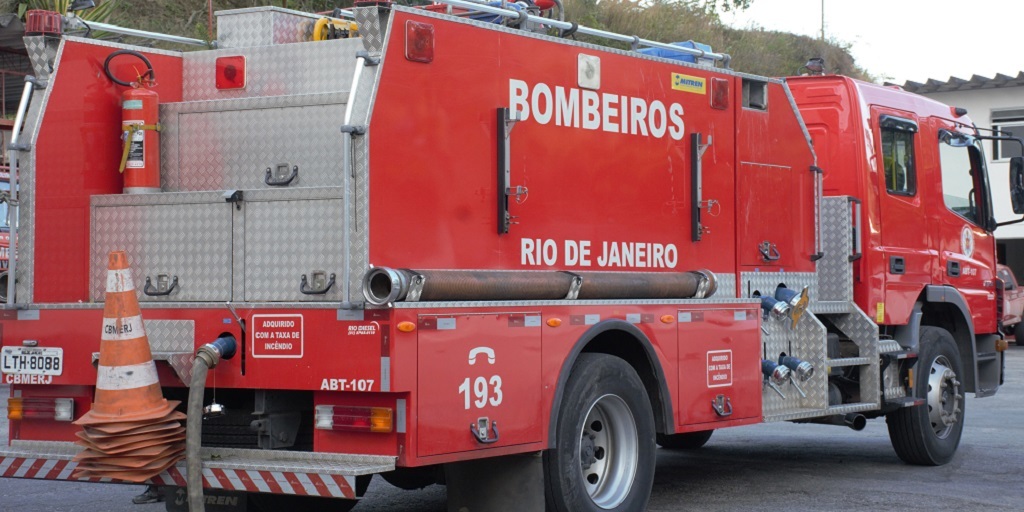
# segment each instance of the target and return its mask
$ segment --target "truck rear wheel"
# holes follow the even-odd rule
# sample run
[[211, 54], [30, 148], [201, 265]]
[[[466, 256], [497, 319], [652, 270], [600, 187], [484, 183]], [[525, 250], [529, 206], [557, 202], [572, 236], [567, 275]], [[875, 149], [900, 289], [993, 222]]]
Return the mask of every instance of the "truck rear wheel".
[[899, 458], [908, 464], [936, 466], [948, 463], [953, 457], [957, 449], [963, 429], [965, 404], [962, 385], [959, 379], [964, 375], [959, 351], [950, 333], [938, 327], [921, 326], [918, 361], [914, 369], [914, 396], [925, 399], [926, 403], [920, 406], [900, 409], [887, 415], [886, 419], [892, 444]]
[[657, 434], [657, 444], [666, 449], [677, 450], [693, 450], [698, 449], [706, 444], [713, 434], [714, 430], [701, 431], [669, 435], [661, 434]]
[[648, 397], [642, 382], [633, 368], [623, 360], [609, 355], [584, 353], [580, 355], [566, 384], [556, 421], [556, 447], [544, 453], [545, 488], [549, 511], [637, 511], [646, 509], [653, 482], [655, 455], [653, 415]]

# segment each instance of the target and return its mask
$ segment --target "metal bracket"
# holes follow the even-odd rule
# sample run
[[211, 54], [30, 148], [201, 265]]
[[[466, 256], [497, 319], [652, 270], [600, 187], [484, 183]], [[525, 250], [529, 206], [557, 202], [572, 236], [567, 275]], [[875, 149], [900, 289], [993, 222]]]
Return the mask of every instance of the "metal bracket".
[[712, 407], [717, 415], [721, 417], [727, 417], [733, 415], [733, 409], [731, 403], [731, 399], [719, 393], [712, 401]]
[[364, 61], [364, 66], [375, 66], [381, 63], [381, 57], [371, 56], [366, 50], [361, 50], [356, 53], [356, 58], [362, 58]]
[[346, 133], [354, 135], [364, 135], [366, 132], [368, 127], [365, 125], [343, 125], [339, 128], [342, 133]]
[[758, 249], [761, 254], [763, 259], [767, 262], [776, 261], [780, 259], [781, 255], [778, 250], [776, 245], [767, 240], [760, 243]]
[[[703, 233], [703, 227], [701, 221], [702, 201], [702, 158], [707, 149], [712, 145], [712, 138], [709, 134], [706, 145], [702, 143], [702, 133], [691, 133], [691, 150], [690, 154], [691, 166], [691, 241], [700, 241]], [[708, 206], [710, 212], [710, 203]]]
[[288, 186], [298, 177], [299, 171], [298, 165], [292, 166], [288, 163], [279, 163], [274, 166], [266, 168], [265, 180], [265, 184], [269, 186]]
[[325, 271], [314, 271], [311, 278], [307, 278], [307, 274], [302, 274], [300, 282], [300, 292], [307, 295], [319, 295], [326, 294], [332, 288], [336, 281], [336, 274], [330, 273], [329, 282]]
[[241, 210], [241, 204], [244, 198], [244, 192], [241, 190], [227, 190], [222, 195], [226, 202], [235, 204], [236, 210]]
[[22, 143], [10, 143], [7, 147], [8, 150], [27, 152], [31, 151], [32, 147], [30, 144]]
[[786, 395], [782, 392], [780, 388], [772, 382], [767, 379], [763, 382], [766, 384], [782, 398], [787, 399]]
[[511, 186], [511, 164], [510, 157], [511, 147], [510, 134], [516, 123], [522, 120], [520, 113], [512, 111], [508, 108], [497, 108], [497, 115], [498, 149], [497, 162], [498, 182], [497, 199], [497, 222], [498, 234], [507, 234], [511, 224], [515, 223], [508, 210], [510, 196], [514, 196], [517, 204], [522, 204], [528, 196], [528, 189], [523, 186]]
[[576, 274], [565, 271], [561, 272], [570, 276], [571, 276], [572, 280], [570, 284], [570, 288], [564, 300], [576, 300], [578, 296], [583, 283], [583, 278]]
[[171, 294], [176, 288], [178, 284], [178, 276], [173, 276], [173, 279], [169, 281], [169, 276], [165, 274], [159, 274], [157, 277], [157, 283], [155, 287], [152, 284], [152, 279], [148, 276], [146, 277], [145, 284], [143, 291], [146, 296], [166, 296]]
[[419, 302], [425, 283], [425, 276], [410, 270], [406, 271], [411, 275], [408, 291], [406, 294], [405, 301], [410, 302]]
[[[491, 444], [496, 443], [499, 439], [499, 434], [496, 421], [491, 421], [486, 417], [480, 417], [476, 423], [470, 423], [470, 430], [474, 437], [479, 443], [486, 444]], [[488, 430], [488, 424], [493, 433], [493, 437], [490, 437]]]

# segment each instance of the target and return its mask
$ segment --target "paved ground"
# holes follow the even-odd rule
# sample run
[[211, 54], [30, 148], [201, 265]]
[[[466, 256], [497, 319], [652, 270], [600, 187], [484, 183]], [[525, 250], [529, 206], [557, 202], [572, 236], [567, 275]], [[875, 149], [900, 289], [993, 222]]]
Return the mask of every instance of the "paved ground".
[[[697, 452], [683, 453], [659, 450], [656, 479], [650, 507], [651, 512], [756, 510], [773, 511], [861, 510], [998, 511], [1024, 511], [1024, 356], [1024, 348], [1011, 345], [1007, 355], [1007, 381], [997, 396], [984, 399], [967, 398], [967, 424], [959, 453], [951, 464], [936, 468], [912, 467], [899, 462], [891, 449], [884, 421], [874, 419], [862, 433], [839, 427], [785, 423], [755, 426], [717, 432], [706, 447]], [[155, 512], [164, 509], [161, 505], [132, 506], [129, 499], [141, 489], [134, 486], [96, 485], [0, 479], [0, 511], [37, 512], [66, 511], [112, 511]], [[445, 488], [435, 485], [420, 491], [400, 491], [375, 478], [368, 495], [352, 512], [445, 512]], [[0, 420], [0, 436], [6, 437], [6, 426]], [[6, 390], [0, 387], [0, 398], [6, 398]]]

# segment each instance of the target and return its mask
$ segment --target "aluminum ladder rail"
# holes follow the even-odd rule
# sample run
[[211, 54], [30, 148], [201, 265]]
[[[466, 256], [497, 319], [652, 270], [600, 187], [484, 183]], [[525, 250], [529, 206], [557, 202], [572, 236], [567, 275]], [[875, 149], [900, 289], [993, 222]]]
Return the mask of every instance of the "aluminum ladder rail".
[[45, 88], [46, 83], [38, 80], [33, 76], [25, 76], [25, 83], [11, 134], [11, 141], [8, 145], [9, 181], [10, 192], [6, 199], [9, 205], [8, 212], [8, 223], [10, 230], [8, 254], [8, 268], [7, 301], [8, 307], [16, 304], [15, 296], [16, 284], [17, 249], [19, 209], [19, 152], [30, 150], [30, 146], [19, 142], [20, 136], [23, 129], [28, 108], [35, 88]]

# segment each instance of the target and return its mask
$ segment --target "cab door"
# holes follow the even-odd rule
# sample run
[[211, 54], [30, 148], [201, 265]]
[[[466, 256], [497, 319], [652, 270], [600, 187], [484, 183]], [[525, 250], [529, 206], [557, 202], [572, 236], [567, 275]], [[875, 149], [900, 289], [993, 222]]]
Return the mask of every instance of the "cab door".
[[936, 118], [934, 135], [930, 143], [937, 148], [938, 167], [941, 173], [941, 198], [937, 197], [933, 203], [933, 229], [939, 252], [938, 265], [934, 273], [937, 282], [957, 289], [966, 300], [972, 316], [975, 331], [979, 333], [995, 332], [996, 305], [994, 240], [991, 230], [994, 226], [989, 188], [982, 150], [977, 140], [967, 134], [959, 133], [953, 123]]
[[876, 106], [871, 109], [873, 130], [876, 150], [873, 162], [877, 170], [879, 198], [881, 248], [884, 254], [885, 278], [885, 306], [871, 312], [878, 323], [904, 323], [909, 316], [913, 305], [924, 286], [932, 282], [932, 266], [936, 256], [928, 227], [930, 220], [922, 202], [921, 186], [919, 186], [921, 143], [917, 118], [911, 113]]

